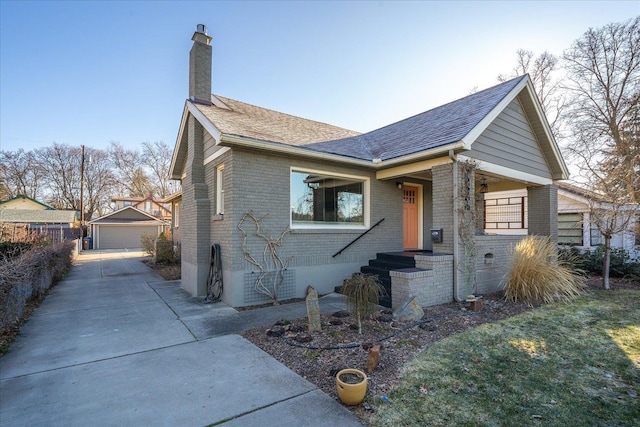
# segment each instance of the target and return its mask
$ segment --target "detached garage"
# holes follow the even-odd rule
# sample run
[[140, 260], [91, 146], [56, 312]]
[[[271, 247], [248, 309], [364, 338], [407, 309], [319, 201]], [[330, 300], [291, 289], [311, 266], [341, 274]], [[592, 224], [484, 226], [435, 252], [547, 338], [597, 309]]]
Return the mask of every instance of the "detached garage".
[[157, 236], [166, 229], [167, 223], [133, 207], [129, 206], [89, 222], [94, 249], [121, 249], [138, 248], [142, 247], [141, 240], [143, 234], [151, 234]]

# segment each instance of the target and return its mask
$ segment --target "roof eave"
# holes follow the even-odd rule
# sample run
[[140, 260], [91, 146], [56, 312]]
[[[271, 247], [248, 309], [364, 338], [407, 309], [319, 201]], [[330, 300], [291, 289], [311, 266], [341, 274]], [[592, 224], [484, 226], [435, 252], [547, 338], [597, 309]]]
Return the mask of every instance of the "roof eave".
[[447, 155], [452, 150], [457, 153], [462, 151], [466, 151], [467, 149], [463, 141], [458, 141], [452, 143], [406, 155], [378, 162], [377, 167], [382, 168], [412, 163], [421, 160], [439, 157], [443, 155]]
[[170, 179], [178, 180], [182, 177], [182, 172], [183, 162], [178, 162], [178, 158], [182, 150], [187, 149], [182, 147], [182, 141], [188, 115], [188, 110], [187, 105], [188, 101], [186, 101], [184, 106], [180, 125], [173, 152], [173, 154], [169, 170]]
[[184, 156], [181, 150], [187, 151], [187, 147], [183, 146], [186, 142], [184, 138], [189, 114], [193, 115], [194, 117], [215, 140], [219, 144], [221, 133], [202, 112], [198, 109], [197, 105], [189, 100], [186, 100], [182, 115], [181, 122], [173, 154], [171, 165], [169, 171], [170, 178], [174, 180], [179, 180], [182, 178], [184, 161], [181, 157], [181, 154], [183, 158]]
[[535, 93], [535, 89], [529, 77], [527, 80], [527, 93], [533, 103], [544, 130], [545, 136], [554, 155], [554, 159], [557, 163], [557, 170], [553, 174], [553, 180], [566, 180], [570, 178], [570, 173], [562, 155], [558, 144], [554, 137], [549, 123], [538, 98]]
[[129, 210], [133, 210], [148, 217], [150, 219], [158, 221], [167, 224], [166, 222], [155, 217], [143, 211], [132, 206], [127, 206], [118, 210], [111, 212], [96, 219], [89, 221], [89, 224], [96, 223], [103, 219], [111, 216], [115, 214], [123, 211], [129, 209]]
[[346, 156], [312, 150], [303, 146], [296, 146], [271, 142], [237, 135], [227, 134], [221, 134], [220, 139], [220, 145], [235, 147], [240, 147], [256, 149], [290, 155], [320, 160], [327, 161], [331, 161], [354, 165], [369, 168], [373, 168], [377, 166], [375, 161], [354, 158]]

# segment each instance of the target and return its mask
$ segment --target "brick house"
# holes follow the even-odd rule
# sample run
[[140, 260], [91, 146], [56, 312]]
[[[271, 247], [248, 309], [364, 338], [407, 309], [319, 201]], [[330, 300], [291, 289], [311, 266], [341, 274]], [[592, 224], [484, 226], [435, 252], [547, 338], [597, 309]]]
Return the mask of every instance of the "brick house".
[[[181, 180], [180, 229], [182, 244], [182, 286], [193, 295], [206, 295], [212, 244], [220, 244], [224, 289], [222, 300], [233, 307], [264, 303], [268, 298], [254, 289], [260, 273], [280, 274], [279, 299], [304, 296], [308, 285], [314, 286], [320, 294], [331, 292], [353, 273], [361, 270], [385, 276], [390, 295], [384, 303], [396, 306], [412, 295], [424, 306], [464, 298], [467, 294], [496, 291], [509, 259], [508, 249], [520, 236], [485, 235], [482, 231], [483, 194], [488, 189], [525, 189], [530, 201], [528, 233], [557, 237], [557, 188], [553, 181], [568, 178], [567, 169], [527, 75], [520, 77], [368, 133], [360, 133], [246, 104], [235, 100], [211, 94], [212, 47], [204, 26], [197, 26], [190, 55], [189, 99], [185, 102], [170, 171], [172, 179]], [[266, 246], [255, 234], [255, 224], [243, 220], [249, 212], [260, 218], [260, 230], [276, 238], [288, 229], [276, 251], [287, 268], [272, 269], [266, 262], [263, 271], [248, 259], [247, 253], [260, 262]]]

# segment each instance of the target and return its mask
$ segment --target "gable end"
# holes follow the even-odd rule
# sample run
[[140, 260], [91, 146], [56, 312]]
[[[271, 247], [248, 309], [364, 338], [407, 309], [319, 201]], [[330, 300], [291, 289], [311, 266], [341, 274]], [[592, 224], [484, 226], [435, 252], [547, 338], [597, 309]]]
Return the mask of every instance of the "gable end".
[[553, 175], [550, 169], [546, 156], [528, 119], [519, 97], [512, 101], [480, 135], [472, 144], [470, 153], [465, 154], [472, 158], [504, 166], [545, 178], [553, 179]]

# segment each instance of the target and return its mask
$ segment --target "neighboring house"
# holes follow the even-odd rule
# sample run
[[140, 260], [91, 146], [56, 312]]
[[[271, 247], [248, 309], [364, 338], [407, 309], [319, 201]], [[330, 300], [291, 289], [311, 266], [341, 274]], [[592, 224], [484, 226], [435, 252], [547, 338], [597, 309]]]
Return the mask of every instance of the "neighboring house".
[[141, 240], [144, 234], [150, 234], [155, 237], [160, 235], [168, 225], [168, 223], [136, 208], [129, 206], [121, 209], [98, 218], [89, 222], [90, 231], [93, 249], [123, 249], [142, 248]]
[[[604, 238], [591, 219], [592, 206], [601, 207], [602, 198], [596, 194], [580, 187], [566, 183], [558, 182], [558, 244], [574, 246], [584, 250], [591, 250], [596, 246], [604, 243]], [[485, 195], [484, 231], [488, 234], [503, 234], [524, 235], [528, 234], [528, 200], [525, 190], [513, 190], [512, 191], [488, 192]], [[640, 257], [640, 215], [632, 215], [626, 231], [613, 235], [611, 242], [612, 247], [626, 250], [632, 258], [636, 259]], [[637, 205], [629, 205], [624, 207], [627, 211], [639, 210]]]
[[58, 210], [44, 203], [40, 202], [25, 195], [19, 195], [10, 199], [0, 202], [0, 212], [1, 240], [9, 240], [13, 241], [22, 240], [30, 232], [35, 231], [40, 234], [46, 234], [54, 241], [79, 238], [80, 228], [73, 228], [78, 218], [78, 212], [71, 210]]
[[115, 211], [130, 206], [149, 214], [164, 221], [170, 222], [171, 216], [171, 211], [167, 203], [161, 200], [155, 200], [152, 194], [146, 197], [114, 197], [110, 200], [115, 204]]
[[171, 224], [170, 229], [172, 240], [177, 244], [181, 243], [180, 222], [180, 208], [182, 200], [182, 193], [183, 192], [179, 191], [167, 197], [160, 202], [170, 205], [171, 217]]
[[18, 195], [14, 197], [0, 202], [0, 209], [8, 209], [31, 210], [54, 210], [54, 208], [47, 204], [38, 201], [25, 195]]
[[[264, 303], [268, 298], [254, 290], [261, 270], [247, 259], [247, 253], [259, 262], [265, 252], [265, 242], [255, 238], [252, 221], [241, 222], [248, 212], [260, 218], [260, 231], [276, 239], [288, 229], [277, 249], [279, 259], [286, 262], [286, 269], [263, 268], [272, 276], [281, 275], [280, 299], [305, 296], [310, 284], [321, 294], [330, 292], [352, 274], [361, 270], [390, 276], [392, 303], [395, 308], [413, 295], [424, 306], [465, 298], [468, 293], [496, 291], [509, 261], [509, 249], [521, 236], [475, 235], [482, 232], [482, 222], [475, 218], [483, 212], [482, 199], [476, 196], [482, 185], [507, 189], [525, 189], [533, 209], [529, 209], [529, 233], [557, 237], [557, 188], [554, 181], [568, 178], [568, 172], [528, 76], [522, 76], [404, 120], [364, 134], [281, 113], [211, 94], [211, 41], [204, 26], [198, 26], [190, 56], [189, 97], [184, 106], [170, 171], [172, 179], [181, 180], [180, 229], [182, 244], [182, 286], [193, 295], [206, 295], [212, 244], [220, 244], [224, 287], [223, 300], [232, 307]], [[478, 256], [468, 254], [471, 245]]]

